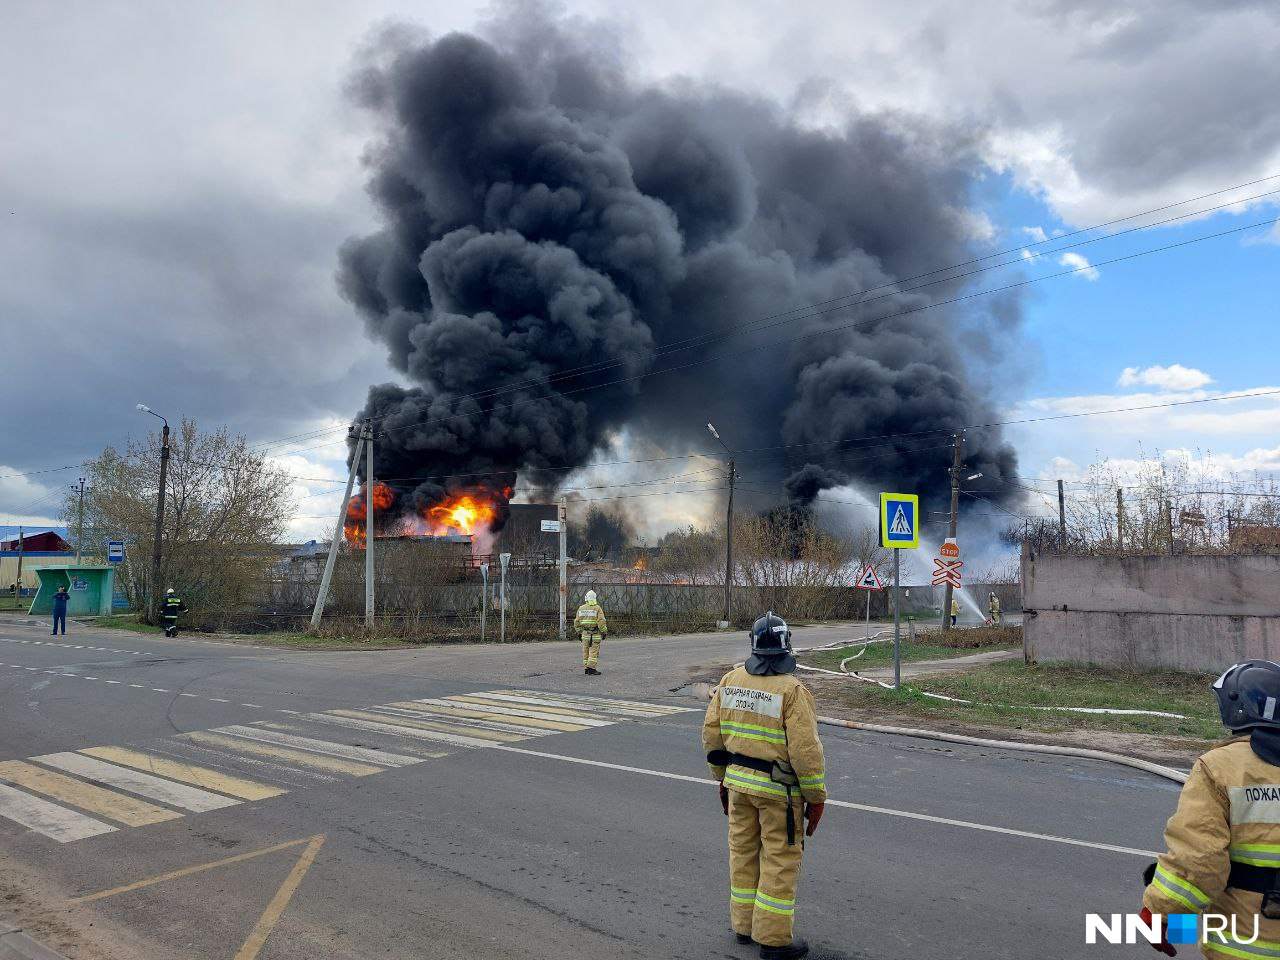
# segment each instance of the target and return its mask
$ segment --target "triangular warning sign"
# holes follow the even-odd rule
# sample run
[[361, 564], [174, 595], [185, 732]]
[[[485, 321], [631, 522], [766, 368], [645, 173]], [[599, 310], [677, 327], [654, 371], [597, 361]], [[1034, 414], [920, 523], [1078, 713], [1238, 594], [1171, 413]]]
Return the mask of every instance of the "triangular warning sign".
[[882, 590], [883, 586], [873, 567], [868, 566], [856, 585], [857, 588], [872, 590]]
[[890, 529], [890, 534], [896, 536], [902, 536], [911, 537], [913, 533], [910, 523], [901, 504], [898, 504]]

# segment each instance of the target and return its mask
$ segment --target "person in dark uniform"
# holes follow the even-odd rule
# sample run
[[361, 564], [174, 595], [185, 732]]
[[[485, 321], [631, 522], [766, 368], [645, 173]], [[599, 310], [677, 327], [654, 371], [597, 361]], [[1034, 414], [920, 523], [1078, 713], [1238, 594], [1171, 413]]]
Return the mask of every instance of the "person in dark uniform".
[[52, 635], [66, 634], [66, 619], [69, 596], [66, 586], [60, 586], [53, 597], [53, 626]]

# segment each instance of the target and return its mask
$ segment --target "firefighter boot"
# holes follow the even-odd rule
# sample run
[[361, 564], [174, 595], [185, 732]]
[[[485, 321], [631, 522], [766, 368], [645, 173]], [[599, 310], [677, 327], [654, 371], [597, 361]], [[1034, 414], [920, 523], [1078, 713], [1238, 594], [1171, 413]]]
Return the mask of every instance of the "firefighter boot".
[[782, 946], [762, 946], [760, 952], [761, 960], [792, 960], [805, 956], [809, 949], [807, 942], [802, 938], [795, 938], [790, 944]]

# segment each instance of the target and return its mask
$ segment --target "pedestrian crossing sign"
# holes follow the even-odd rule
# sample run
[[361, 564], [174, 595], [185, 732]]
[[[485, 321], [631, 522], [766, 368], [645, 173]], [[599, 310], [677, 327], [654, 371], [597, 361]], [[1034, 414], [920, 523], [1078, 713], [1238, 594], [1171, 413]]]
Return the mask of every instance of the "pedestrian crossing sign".
[[880, 493], [880, 526], [883, 546], [887, 548], [917, 548], [919, 544], [919, 503], [917, 495], [893, 493]]

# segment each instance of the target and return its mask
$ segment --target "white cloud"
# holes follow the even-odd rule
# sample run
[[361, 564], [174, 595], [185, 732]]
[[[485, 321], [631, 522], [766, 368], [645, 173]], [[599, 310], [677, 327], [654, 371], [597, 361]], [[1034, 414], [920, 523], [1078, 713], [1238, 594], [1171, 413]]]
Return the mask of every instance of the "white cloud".
[[1032, 226], [1030, 227], [1023, 227], [1022, 231], [1031, 238], [1032, 242], [1037, 243], [1043, 243], [1047, 242], [1048, 238], [1044, 229], [1039, 226]]
[[1197, 368], [1187, 368], [1175, 363], [1167, 367], [1155, 365], [1146, 368], [1130, 367], [1125, 368], [1116, 382], [1121, 387], [1142, 386], [1149, 386], [1171, 391], [1194, 390], [1214, 382], [1213, 378]]
[[1074, 252], [1065, 252], [1057, 259], [1060, 265], [1073, 270], [1079, 270], [1082, 276], [1091, 281], [1096, 281], [1100, 276], [1100, 272], [1091, 266], [1088, 260], [1084, 256]]
[[1025, 247], [1021, 251], [1021, 255], [1023, 259], [1029, 262], [1034, 262], [1040, 259], [1041, 254], [1035, 253]]

